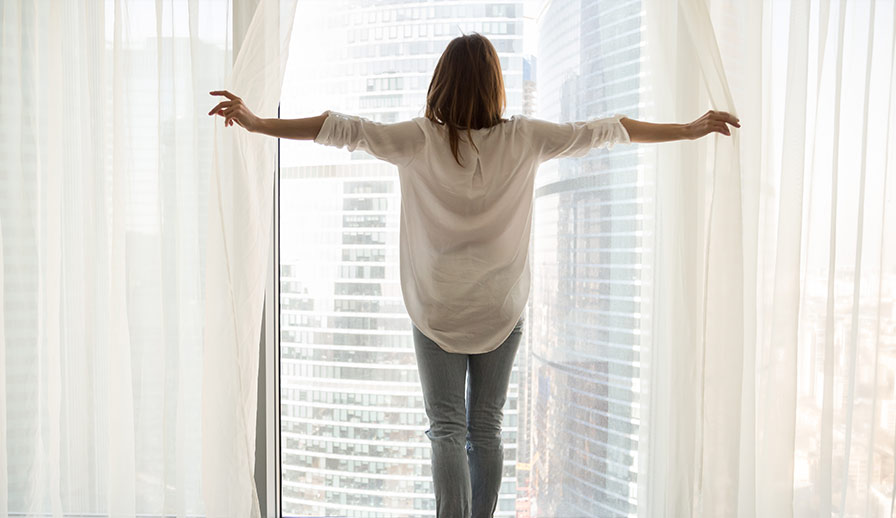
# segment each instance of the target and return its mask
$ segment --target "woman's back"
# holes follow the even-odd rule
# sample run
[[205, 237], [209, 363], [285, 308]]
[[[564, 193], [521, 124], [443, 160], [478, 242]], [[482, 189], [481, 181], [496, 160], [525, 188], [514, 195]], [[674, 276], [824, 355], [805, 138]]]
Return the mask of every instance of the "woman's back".
[[396, 124], [381, 124], [359, 117], [330, 112], [315, 141], [322, 144], [362, 150], [398, 166], [402, 194], [400, 233], [401, 281], [403, 298], [412, 321], [427, 336], [448, 352], [483, 353], [495, 349], [510, 333], [522, 314], [529, 293], [530, 279], [528, 253], [535, 174], [540, 163], [553, 157], [585, 155], [591, 148], [630, 140], [618, 117], [592, 121], [560, 124], [518, 116], [487, 128], [461, 132], [457, 161], [450, 147], [447, 128], [423, 116]]

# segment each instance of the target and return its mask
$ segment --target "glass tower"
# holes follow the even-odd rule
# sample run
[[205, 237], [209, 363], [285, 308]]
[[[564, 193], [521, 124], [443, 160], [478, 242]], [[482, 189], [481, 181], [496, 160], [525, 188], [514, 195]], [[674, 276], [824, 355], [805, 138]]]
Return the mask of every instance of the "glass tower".
[[[641, 331], [646, 321], [648, 275], [644, 268], [645, 233], [650, 229], [642, 209], [648, 189], [639, 168], [638, 147], [621, 145], [613, 151], [595, 150], [582, 158], [560, 159], [543, 164], [536, 183], [533, 235], [533, 286], [531, 298], [529, 395], [525, 399], [524, 418], [531, 420], [528, 457], [530, 470], [525, 494], [533, 516], [600, 517], [636, 516], [640, 365], [645, 339]], [[641, 21], [639, 0], [555, 0], [546, 5], [538, 18], [538, 117], [555, 121], [589, 120], [621, 113], [637, 119], [640, 97]]]

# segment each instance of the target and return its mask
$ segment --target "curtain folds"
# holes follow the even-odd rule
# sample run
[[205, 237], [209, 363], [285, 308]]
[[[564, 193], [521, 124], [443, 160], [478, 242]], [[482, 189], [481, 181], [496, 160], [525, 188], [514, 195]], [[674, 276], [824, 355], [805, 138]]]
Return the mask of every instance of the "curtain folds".
[[[206, 270], [203, 398], [202, 417], [203, 436], [202, 451], [203, 492], [208, 516], [261, 516], [254, 481], [259, 345], [269, 255], [273, 207], [273, 179], [276, 163], [276, 139], [223, 126], [216, 116], [213, 165], [211, 183]], [[260, 0], [234, 64], [231, 91], [239, 95], [259, 117], [276, 117], [297, 0]]]
[[296, 0], [162, 0], [52, 1], [7, 0], [0, 4], [0, 247], [2, 254], [0, 344], [0, 514], [66, 514], [259, 516], [253, 477], [258, 345], [271, 209], [272, 143], [224, 126], [206, 114], [215, 101], [207, 92], [228, 87], [262, 115], [275, 116]]
[[896, 15], [893, 3], [871, 0], [856, 2], [681, 0], [645, 2], [647, 73], [653, 117], [662, 120], [690, 120], [709, 108], [736, 113], [744, 126], [730, 138], [715, 136], [697, 142], [655, 147], [650, 157], [656, 173], [655, 271], [651, 366], [644, 376], [650, 399], [642, 435], [646, 458], [640, 516], [892, 516], [896, 421], [893, 372], [896, 367], [896, 258], [894, 254], [893, 178], [894, 50]]

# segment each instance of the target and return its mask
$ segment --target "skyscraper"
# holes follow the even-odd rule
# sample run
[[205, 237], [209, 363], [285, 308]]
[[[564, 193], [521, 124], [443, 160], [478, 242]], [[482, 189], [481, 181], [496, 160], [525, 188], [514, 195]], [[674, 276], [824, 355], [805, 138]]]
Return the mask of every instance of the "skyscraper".
[[[283, 514], [334, 514], [356, 516], [434, 516], [435, 504], [431, 480], [429, 439], [422, 433], [428, 428], [418, 377], [410, 324], [400, 293], [398, 255], [400, 192], [396, 168], [361, 152], [316, 148], [307, 143], [284, 143], [281, 176], [281, 339]], [[523, 112], [522, 4], [518, 2], [381, 1], [375, 2], [343, 1], [298, 9], [293, 45], [314, 47], [318, 52], [292, 52], [284, 87], [282, 117], [303, 116], [329, 109], [359, 115], [379, 122], [394, 122], [422, 115], [431, 74], [443, 49], [453, 37], [476, 30], [493, 41], [501, 59], [508, 98], [507, 115]], [[505, 468], [501, 499], [495, 516], [514, 516], [518, 376], [514, 373], [505, 410]]]
[[536, 66], [537, 60], [535, 56], [529, 55], [524, 58], [523, 63], [523, 115], [532, 116], [536, 113], [536, 97], [537, 93], [536, 80]]
[[[548, 162], [541, 167], [536, 185], [534, 218], [532, 316], [530, 321], [532, 394], [525, 415], [532, 419], [530, 452], [530, 494], [534, 516], [593, 517], [636, 516], [640, 365], [645, 339], [640, 331], [649, 316], [643, 253], [650, 220], [642, 210], [646, 188], [639, 166], [637, 147], [621, 146], [611, 152], [596, 149], [584, 157]], [[638, 117], [641, 30], [640, 1], [555, 0], [546, 4], [539, 17], [538, 75], [538, 117], [556, 121], [588, 120], [622, 113], [634, 118]]]

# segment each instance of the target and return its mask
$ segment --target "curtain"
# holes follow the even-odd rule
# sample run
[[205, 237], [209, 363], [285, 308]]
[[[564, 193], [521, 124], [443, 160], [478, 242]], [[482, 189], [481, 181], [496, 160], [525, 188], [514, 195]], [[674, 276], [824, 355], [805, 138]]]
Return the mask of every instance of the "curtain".
[[[210, 196], [206, 271], [205, 318], [203, 358], [204, 374], [202, 388], [202, 459], [203, 489], [208, 516], [258, 517], [260, 512], [254, 479], [257, 399], [259, 358], [258, 350], [269, 260], [273, 206], [273, 177], [276, 172], [276, 140], [265, 135], [249, 133], [234, 126], [225, 130], [222, 123], [216, 123]], [[233, 67], [231, 90], [241, 97], [258, 116], [276, 118], [297, 0], [260, 0]]]
[[206, 114], [216, 101], [207, 92], [225, 88], [235, 91], [261, 116], [275, 116], [295, 0], [216, 1], [212, 0], [108, 0], [104, 2], [4, 0], [0, 5], [0, 290], [0, 515], [50, 514], [259, 516], [253, 478], [258, 348], [272, 198], [271, 177], [275, 157], [272, 143], [223, 126]]
[[655, 174], [654, 282], [649, 369], [643, 375], [648, 401], [642, 429], [641, 516], [799, 516], [893, 516], [896, 433], [896, 219], [894, 215], [894, 118], [896, 10], [892, 1], [817, 1], [649, 0], [645, 3], [650, 119], [692, 120], [709, 108], [737, 113], [743, 126], [729, 138], [716, 135], [699, 141], [657, 146], [647, 154]]

